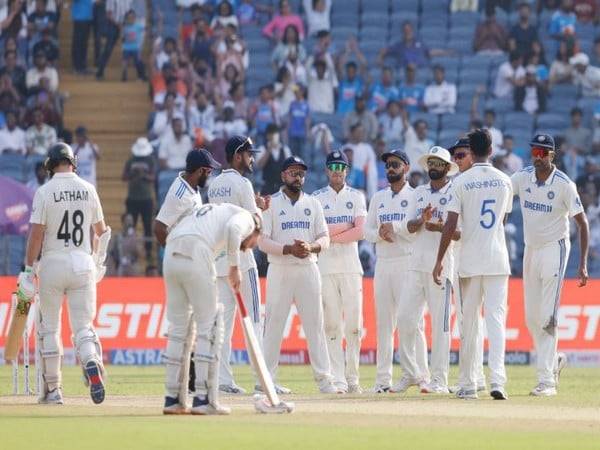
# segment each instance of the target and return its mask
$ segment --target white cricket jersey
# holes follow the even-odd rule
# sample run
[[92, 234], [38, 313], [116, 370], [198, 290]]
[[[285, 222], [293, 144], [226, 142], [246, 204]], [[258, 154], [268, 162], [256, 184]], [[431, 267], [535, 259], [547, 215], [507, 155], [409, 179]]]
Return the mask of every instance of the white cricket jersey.
[[[365, 229], [365, 236], [368, 241], [375, 243], [376, 251], [378, 260], [390, 260], [407, 256], [411, 254], [412, 241], [414, 237], [409, 235], [407, 230], [408, 212], [414, 209], [414, 189], [406, 182], [401, 191], [396, 194], [388, 187], [375, 193], [370, 202]], [[379, 235], [379, 228], [382, 223], [393, 223], [395, 235], [393, 244], [382, 239]]]
[[[345, 185], [338, 194], [330, 185], [312, 193], [322, 205], [325, 219], [327, 224], [354, 224], [357, 217], [365, 217], [367, 214], [364, 194], [357, 190]], [[321, 274], [357, 273], [362, 275], [363, 271], [358, 252], [358, 241], [345, 243], [335, 243], [331, 242], [329, 248], [319, 253], [318, 264]]]
[[[426, 207], [430, 204], [434, 209], [433, 215], [430, 222], [435, 223], [445, 223], [447, 216], [447, 206], [452, 197], [452, 181], [450, 181], [439, 190], [433, 190], [430, 183], [425, 185], [418, 186], [414, 191], [415, 200], [414, 205], [414, 210], [409, 213], [409, 220], [418, 219]], [[409, 270], [431, 273], [436, 263], [438, 250], [441, 237], [441, 232], [427, 231], [424, 225], [415, 233], [412, 250], [412, 255], [408, 263]], [[454, 263], [454, 241], [452, 241], [445, 255], [443, 262], [443, 277], [452, 279]]]
[[[281, 190], [271, 196], [271, 201], [269, 209], [263, 212], [263, 229], [262, 234], [276, 242], [285, 245], [293, 245], [295, 239], [311, 243], [324, 236], [328, 236], [328, 230], [320, 202], [313, 196], [301, 193], [299, 198], [295, 203]], [[268, 262], [274, 264], [308, 264], [317, 262], [317, 254], [311, 253], [308, 257], [301, 259], [291, 255], [280, 255], [268, 254]]]
[[[225, 170], [211, 182], [208, 191], [209, 203], [214, 204], [229, 203], [240, 207], [252, 213], [261, 213], [256, 204], [254, 189], [251, 182], [240, 174], [237, 170], [231, 169]], [[225, 253], [223, 250], [217, 257], [215, 263], [217, 274], [219, 277], [227, 276], [229, 267]], [[240, 271], [246, 271], [252, 268], [256, 268], [256, 263], [252, 252], [246, 252], [241, 256], [240, 267]]]
[[166, 225], [169, 232], [173, 226], [187, 214], [191, 213], [195, 209], [202, 206], [202, 199], [199, 192], [191, 187], [182, 177], [185, 172], [180, 172], [178, 176], [171, 185], [163, 203], [156, 217], [157, 220]]
[[453, 181], [453, 194], [446, 211], [458, 213], [462, 219], [461, 244], [458, 270], [460, 277], [468, 277], [484, 275], [510, 275], [510, 268], [508, 252], [505, 240], [504, 221], [504, 216], [512, 210], [512, 185], [509, 177], [488, 163], [476, 163], [467, 171]]
[[239, 266], [240, 260], [240, 245], [255, 229], [254, 220], [249, 212], [237, 206], [229, 204], [216, 205], [208, 204], [199, 208], [192, 213], [187, 215], [179, 221], [167, 236], [167, 251], [175, 252], [190, 256], [194, 256], [196, 248], [191, 248], [189, 240], [180, 238], [190, 236], [197, 238], [197, 242], [203, 244], [217, 254], [224, 248], [229, 266]]
[[45, 225], [45, 230], [42, 250], [42, 254], [55, 251], [69, 252], [80, 251], [90, 254], [92, 253], [90, 230], [91, 226], [103, 220], [103, 213], [99, 198], [93, 185], [72, 173], [57, 173], [46, 183], [38, 188], [34, 196], [30, 223]]
[[569, 218], [584, 212], [575, 184], [561, 171], [555, 168], [543, 185], [538, 183], [534, 167], [530, 166], [514, 174], [511, 178], [514, 195], [519, 196], [524, 226], [524, 239], [527, 246], [540, 247], [552, 242], [556, 242], [562, 239], [569, 240]]

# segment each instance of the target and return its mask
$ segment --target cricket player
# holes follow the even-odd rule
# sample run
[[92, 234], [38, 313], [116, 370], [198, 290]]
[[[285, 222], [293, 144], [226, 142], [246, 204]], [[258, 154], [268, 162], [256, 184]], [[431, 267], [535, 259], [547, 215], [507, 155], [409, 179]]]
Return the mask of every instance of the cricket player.
[[[456, 163], [460, 172], [457, 177], [462, 173], [471, 168], [474, 162], [472, 153], [470, 149], [468, 137], [462, 137], [456, 141], [454, 145], [448, 149], [452, 157], [452, 161]], [[456, 320], [458, 325], [459, 334], [462, 335], [462, 306], [460, 300], [460, 288], [458, 272], [458, 261], [461, 250], [461, 240], [454, 241], [454, 272], [452, 281], [453, 287], [456, 316]], [[477, 379], [477, 391], [481, 392], [486, 390], [486, 381], [483, 366], [484, 341], [483, 328], [478, 331], [478, 336], [476, 357]], [[466, 376], [466, 369], [461, 365], [459, 359], [459, 376], [457, 385], [448, 388], [451, 393], [456, 393], [464, 383], [463, 382]], [[461, 229], [461, 220], [459, 216], [458, 228]], [[480, 325], [483, 326], [483, 321], [479, 321]]]
[[436, 284], [442, 284], [444, 258], [456, 230], [459, 216], [462, 220], [461, 239], [462, 243], [459, 264], [460, 287], [463, 309], [463, 332], [460, 356], [468, 371], [465, 383], [457, 393], [458, 398], [478, 398], [476, 356], [481, 317], [480, 310], [483, 304], [489, 340], [490, 395], [497, 400], [504, 400], [508, 398], [505, 391], [506, 373], [504, 365], [508, 278], [510, 271], [509, 259], [505, 239], [504, 224], [508, 214], [512, 209], [512, 186], [509, 178], [490, 164], [489, 159], [492, 151], [490, 134], [487, 130], [477, 129], [469, 133], [469, 142], [474, 160], [473, 166], [454, 181], [452, 198], [448, 204], [446, 221], [443, 230], [433, 274]]
[[[335, 387], [342, 392], [357, 393], [362, 392], [359, 382], [359, 364], [361, 335], [363, 326], [362, 305], [362, 278], [363, 272], [358, 253], [358, 241], [363, 239], [365, 222], [367, 214], [365, 196], [360, 192], [346, 185], [346, 179], [348, 168], [348, 160], [344, 152], [334, 151], [326, 157], [326, 171], [330, 185], [312, 193], [322, 205], [330, 237], [330, 247], [321, 252], [318, 259], [318, 265], [322, 281], [324, 324], [330, 362]], [[344, 337], [346, 341], [346, 350], [345, 357], [342, 344]]]
[[[458, 172], [458, 167], [451, 159], [451, 154], [444, 148], [435, 145], [424, 155], [418, 161], [422, 169], [426, 171], [431, 181], [427, 184], [419, 186], [414, 190], [415, 201], [410, 203], [414, 209], [408, 213], [407, 231], [415, 235], [412, 247], [412, 255], [408, 262], [407, 287], [407, 294], [400, 298], [398, 327], [400, 336], [399, 345], [400, 363], [407, 376], [404, 380], [412, 379], [415, 384], [419, 382], [422, 376], [416, 362], [415, 342], [426, 304], [431, 316], [432, 343], [431, 352], [431, 382], [421, 387], [421, 393], [448, 394], [448, 380], [450, 341], [450, 303], [452, 294], [453, 264], [453, 251], [451, 247], [444, 257], [443, 281], [440, 287], [431, 278], [431, 268], [434, 266], [444, 221], [446, 217], [446, 207], [452, 196], [452, 183], [449, 178]], [[460, 232], [456, 231], [452, 240], [460, 240]]]
[[[292, 302], [296, 304], [307, 340], [310, 360], [313, 370], [314, 377], [322, 393], [335, 393], [339, 391], [333, 386], [324, 327], [321, 280], [317, 264], [317, 254], [328, 249], [330, 241], [327, 226], [321, 205], [317, 199], [302, 192], [307, 166], [302, 159], [292, 155], [283, 162], [281, 176], [283, 187], [271, 197], [271, 205], [264, 213], [264, 226], [259, 245], [260, 249], [268, 255], [269, 266], [267, 275], [265, 329], [263, 342], [266, 365], [275, 381], [283, 334], [289, 315]], [[290, 393], [289, 389], [276, 385], [277, 393]]]
[[[253, 171], [255, 150], [251, 139], [245, 136], [237, 135], [229, 139], [225, 147], [226, 158], [230, 168], [224, 171], [211, 182], [208, 192], [209, 202], [213, 204], [228, 203], [239, 206], [250, 212], [259, 214], [268, 206], [269, 198], [263, 198], [256, 195], [251, 182], [242, 175]], [[233, 394], [244, 394], [245, 390], [235, 383], [230, 363], [231, 351], [231, 343], [237, 302], [229, 285], [228, 278], [228, 267], [226, 255], [223, 250], [216, 260], [218, 298], [224, 309], [224, 322], [225, 326], [224, 339], [220, 361], [220, 370], [219, 389], [223, 392]], [[247, 309], [254, 325], [255, 334], [260, 343], [262, 335], [260, 312], [261, 299], [258, 273], [254, 256], [252, 252], [244, 252], [241, 257], [241, 264], [240, 269], [242, 276], [241, 293]]]
[[553, 164], [556, 153], [553, 136], [538, 133], [530, 143], [533, 165], [516, 173], [511, 177], [514, 195], [519, 196], [523, 218], [525, 246], [523, 276], [526, 322], [534, 343], [537, 357], [537, 370], [538, 384], [530, 393], [534, 396], [556, 396], [560, 372], [566, 363], [566, 356], [561, 353], [557, 354], [557, 320], [561, 291], [570, 249], [569, 218], [574, 218], [580, 233], [580, 257], [578, 273], [580, 287], [585, 286], [588, 278], [587, 267], [589, 229], [587, 218], [574, 183]]
[[106, 269], [104, 264], [111, 231], [105, 224], [101, 205], [95, 187], [75, 174], [76, 160], [70, 145], [59, 143], [49, 148], [45, 164], [51, 180], [38, 188], [34, 196], [31, 219], [31, 229], [26, 251], [25, 270], [19, 274], [17, 294], [20, 300], [31, 301], [36, 290], [32, 266], [42, 252], [38, 272], [41, 322], [37, 330], [43, 383], [39, 399], [40, 403], [63, 404], [61, 370], [63, 351], [60, 333], [60, 321], [63, 298], [66, 294], [70, 322], [77, 357], [82, 366], [85, 384], [89, 387], [92, 401], [97, 404], [102, 403], [105, 397], [104, 372], [101, 345], [93, 324], [96, 311], [96, 283], [102, 279]]
[[234, 205], [229, 204], [215, 205], [209, 204], [200, 207], [183, 218], [169, 233], [165, 250], [164, 272], [167, 294], [167, 318], [169, 323], [166, 349], [163, 356], [166, 362], [166, 393], [163, 414], [181, 414], [187, 411], [178, 397], [181, 390], [181, 372], [188, 357], [185, 346], [189, 330], [189, 320], [195, 320], [196, 332], [194, 357], [196, 377], [191, 413], [201, 415], [225, 415], [230, 413], [230, 409], [220, 405], [218, 399], [218, 379], [220, 351], [223, 340], [223, 308], [217, 301], [215, 257], [224, 247], [227, 256], [231, 289], [238, 292], [241, 282], [240, 264], [242, 252], [249, 251], [256, 245], [261, 227], [260, 217]]
[[381, 156], [386, 168], [389, 187], [377, 192], [370, 201], [365, 229], [365, 238], [375, 244], [377, 255], [374, 283], [377, 327], [377, 372], [373, 392], [379, 393], [388, 392], [404, 392], [412, 385], [426, 384], [428, 378], [427, 367], [427, 348], [422, 327], [416, 339], [416, 356], [420, 374], [418, 380], [406, 374], [392, 387], [393, 346], [394, 334], [398, 324], [398, 310], [402, 296], [407, 293], [406, 280], [413, 236], [407, 230], [408, 214], [413, 208], [414, 190], [406, 181], [406, 175], [409, 171], [410, 165], [408, 156], [402, 150], [396, 149], [385, 153]]

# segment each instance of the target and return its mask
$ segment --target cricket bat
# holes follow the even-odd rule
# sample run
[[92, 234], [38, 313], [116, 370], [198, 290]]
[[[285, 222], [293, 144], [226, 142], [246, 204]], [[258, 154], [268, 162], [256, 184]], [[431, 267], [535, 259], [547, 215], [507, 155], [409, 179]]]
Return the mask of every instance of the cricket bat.
[[13, 308], [9, 330], [5, 344], [4, 358], [7, 363], [14, 361], [18, 358], [18, 356], [23, 338], [23, 334], [27, 323], [28, 313], [32, 302], [24, 302], [17, 299], [16, 293], [12, 293], [12, 302]]

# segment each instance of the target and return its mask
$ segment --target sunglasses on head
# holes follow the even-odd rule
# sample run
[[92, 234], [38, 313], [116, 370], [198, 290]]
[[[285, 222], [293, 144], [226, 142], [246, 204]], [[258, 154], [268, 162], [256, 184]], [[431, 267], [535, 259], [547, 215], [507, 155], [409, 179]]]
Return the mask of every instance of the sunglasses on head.
[[331, 171], [336, 172], [341, 172], [345, 170], [346, 169], [346, 165], [343, 163], [332, 163], [328, 165], [327, 164], [327, 168]]
[[467, 153], [465, 152], [456, 152], [452, 155], [453, 159], [458, 160], [464, 159], [467, 155]]
[[447, 164], [447, 163], [443, 161], [436, 158], [431, 158], [427, 160], [427, 166], [431, 168], [445, 168]]
[[531, 148], [531, 155], [534, 157], [539, 158], [543, 158], [547, 156], [551, 150], [547, 148], [535, 146]]
[[387, 169], [394, 168], [392, 169], [397, 169], [401, 167], [402, 165], [403, 164], [397, 161], [389, 161], [385, 163], [385, 168]]

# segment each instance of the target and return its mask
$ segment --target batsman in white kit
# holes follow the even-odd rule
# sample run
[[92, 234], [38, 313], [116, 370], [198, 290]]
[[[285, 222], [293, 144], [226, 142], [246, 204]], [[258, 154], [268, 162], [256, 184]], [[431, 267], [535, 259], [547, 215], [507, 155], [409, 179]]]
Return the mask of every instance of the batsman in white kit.
[[[441, 286], [435, 283], [431, 276], [431, 269], [435, 263], [441, 233], [446, 216], [446, 207], [452, 196], [452, 183], [448, 177], [458, 173], [458, 166], [452, 161], [449, 151], [439, 146], [435, 146], [419, 159], [419, 164], [428, 174], [431, 183], [419, 186], [414, 191], [414, 210], [409, 212], [407, 227], [409, 233], [415, 233], [412, 255], [408, 262], [407, 293], [400, 302], [398, 327], [400, 336], [399, 345], [400, 363], [407, 377], [419, 384], [421, 375], [416, 361], [415, 342], [426, 304], [431, 317], [431, 382], [421, 387], [421, 393], [448, 394], [449, 355], [450, 347], [450, 308], [452, 293], [452, 282], [454, 270], [453, 249], [449, 249], [446, 253], [443, 265], [443, 281]], [[456, 230], [453, 240], [460, 240], [460, 232]]]
[[[319, 254], [318, 263], [322, 281], [324, 323], [331, 368], [335, 387], [343, 392], [356, 393], [362, 392], [359, 382], [359, 370], [360, 348], [363, 325], [362, 305], [363, 301], [362, 288], [362, 278], [363, 272], [358, 253], [358, 241], [363, 239], [365, 222], [367, 213], [364, 194], [346, 184], [348, 161], [344, 153], [340, 151], [334, 151], [327, 156], [326, 163], [329, 185], [313, 193], [322, 205], [330, 236], [330, 247]], [[343, 341], [345, 337], [346, 349], [344, 356]]]
[[400, 148], [384, 153], [381, 157], [385, 164], [387, 176], [390, 186], [374, 194], [369, 206], [365, 228], [365, 238], [375, 244], [377, 256], [374, 281], [377, 333], [377, 372], [373, 392], [379, 393], [390, 392], [403, 392], [413, 385], [425, 385], [429, 377], [427, 363], [427, 349], [421, 316], [419, 332], [415, 340], [415, 352], [419, 375], [415, 377], [406, 374], [392, 387], [393, 348], [395, 331], [398, 325], [399, 306], [407, 292], [407, 279], [408, 262], [411, 256], [412, 241], [414, 237], [407, 229], [408, 214], [414, 207], [414, 190], [405, 179], [411, 165], [408, 156]]
[[[213, 204], [230, 203], [241, 207], [252, 213], [260, 214], [262, 209], [268, 208], [269, 198], [260, 197], [255, 194], [251, 181], [242, 175], [253, 171], [255, 150], [251, 139], [245, 136], [235, 135], [228, 140], [225, 150], [226, 158], [230, 168], [225, 170], [211, 182], [208, 192], [209, 203]], [[236, 308], [236, 300], [228, 282], [228, 266], [225, 251], [218, 255], [216, 261], [218, 298], [224, 309], [224, 340], [220, 362], [219, 389], [223, 392], [233, 394], [244, 394], [245, 390], [235, 383], [230, 362], [231, 352], [231, 340], [233, 331]], [[242, 274], [241, 293], [247, 310], [251, 318], [256, 336], [260, 346], [262, 334], [260, 310], [261, 300], [259, 278], [255, 259], [252, 252], [244, 252], [241, 257], [240, 270]]]
[[[267, 274], [265, 328], [263, 343], [266, 365], [275, 381], [283, 335], [293, 301], [296, 304], [307, 340], [309, 356], [315, 379], [322, 393], [335, 393], [340, 391], [333, 386], [324, 327], [321, 280], [317, 264], [317, 254], [327, 249], [329, 245], [329, 234], [322, 207], [317, 199], [302, 192], [307, 166], [300, 157], [292, 156], [283, 161], [281, 176], [284, 186], [272, 196], [270, 207], [263, 214], [264, 223], [259, 245], [260, 249], [268, 255], [269, 266]], [[290, 393], [289, 389], [276, 385], [276, 392], [281, 393]]]
[[75, 174], [76, 162], [72, 149], [67, 144], [57, 143], [48, 150], [45, 166], [51, 177], [47, 183], [38, 188], [34, 197], [31, 219], [31, 229], [26, 252], [25, 270], [18, 277], [18, 298], [31, 301], [35, 294], [35, 277], [32, 266], [42, 252], [37, 275], [39, 282], [39, 305], [38, 348], [41, 363], [42, 381], [39, 403], [63, 404], [61, 369], [63, 350], [60, 333], [60, 321], [63, 297], [66, 296], [76, 355], [83, 369], [84, 382], [90, 389], [90, 394], [94, 404], [102, 403], [105, 397], [104, 372], [101, 344], [92, 324], [96, 313], [96, 283], [102, 279], [106, 270], [104, 263], [111, 232], [105, 224], [101, 205], [95, 187]]
[[163, 356], [166, 363], [166, 392], [163, 414], [184, 414], [188, 410], [179, 397], [182, 389], [181, 372], [188, 357], [185, 350], [189, 329], [189, 323], [192, 317], [196, 325], [194, 356], [196, 380], [191, 413], [199, 415], [222, 415], [231, 413], [229, 409], [220, 405], [218, 394], [219, 360], [223, 337], [223, 308], [217, 301], [216, 273], [214, 258], [224, 248], [228, 260], [230, 286], [235, 292], [239, 291], [241, 280], [240, 268], [241, 253], [249, 251], [256, 245], [261, 227], [261, 218], [235, 205], [227, 204], [217, 205], [207, 204], [182, 219], [169, 233], [165, 250], [164, 273], [167, 295], [167, 318], [169, 323], [166, 349]]
[[537, 134], [530, 143], [533, 165], [516, 173], [511, 177], [514, 194], [519, 196], [523, 220], [525, 247], [523, 266], [523, 276], [526, 323], [533, 340], [536, 352], [538, 385], [530, 392], [534, 396], [556, 396], [560, 373], [566, 362], [566, 355], [557, 352], [558, 338], [557, 334], [559, 306], [562, 286], [570, 250], [570, 240], [569, 219], [573, 218], [579, 230], [580, 237], [579, 286], [585, 286], [588, 278], [587, 267], [589, 229], [588, 221], [574, 183], [553, 164], [555, 156], [555, 146], [553, 137], [545, 134]]
[[478, 335], [480, 331], [481, 309], [483, 305], [489, 341], [488, 363], [491, 383], [490, 395], [497, 400], [507, 400], [506, 390], [505, 349], [508, 280], [510, 273], [509, 257], [505, 239], [504, 224], [508, 214], [512, 209], [512, 187], [510, 178], [487, 162], [492, 151], [490, 133], [486, 130], [478, 129], [469, 133], [469, 141], [475, 164], [453, 182], [453, 195], [447, 206], [447, 219], [444, 226], [432, 278], [438, 285], [442, 284], [444, 258], [456, 230], [459, 216], [462, 218], [461, 251], [459, 258], [459, 272], [463, 311], [463, 333], [461, 341], [460, 356], [469, 372], [464, 384], [456, 394], [460, 399], [477, 398], [477, 367]]

